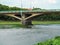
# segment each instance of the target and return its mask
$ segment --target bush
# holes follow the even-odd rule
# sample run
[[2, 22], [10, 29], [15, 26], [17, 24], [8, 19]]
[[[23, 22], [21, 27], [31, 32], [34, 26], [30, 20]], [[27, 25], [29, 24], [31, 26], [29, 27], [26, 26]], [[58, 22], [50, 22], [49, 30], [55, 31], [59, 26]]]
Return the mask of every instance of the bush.
[[60, 45], [60, 36], [58, 36], [53, 39], [43, 42], [38, 43], [35, 45]]

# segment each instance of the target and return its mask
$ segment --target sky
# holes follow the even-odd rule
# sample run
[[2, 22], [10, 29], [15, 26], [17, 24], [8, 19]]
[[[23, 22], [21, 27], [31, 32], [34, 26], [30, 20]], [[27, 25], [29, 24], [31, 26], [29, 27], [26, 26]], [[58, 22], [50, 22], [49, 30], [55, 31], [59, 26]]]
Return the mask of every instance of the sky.
[[0, 4], [7, 5], [13, 7], [13, 6], [25, 8], [34, 8], [32, 7], [36, 8], [49, 9], [60, 9], [60, 0], [1, 0], [0, 3]]

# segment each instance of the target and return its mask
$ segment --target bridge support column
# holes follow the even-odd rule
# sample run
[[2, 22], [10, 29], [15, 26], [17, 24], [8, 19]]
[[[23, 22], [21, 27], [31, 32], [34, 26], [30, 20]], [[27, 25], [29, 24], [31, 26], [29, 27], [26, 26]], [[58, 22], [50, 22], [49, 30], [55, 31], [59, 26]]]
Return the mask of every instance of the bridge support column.
[[26, 15], [22, 15], [22, 23], [23, 25], [28, 26], [32, 25], [32, 20], [30, 19], [25, 20], [25, 18], [26, 18], [32, 14], [24, 14]]
[[32, 21], [30, 19], [28, 20], [23, 20], [22, 23], [24, 25], [32, 25]]

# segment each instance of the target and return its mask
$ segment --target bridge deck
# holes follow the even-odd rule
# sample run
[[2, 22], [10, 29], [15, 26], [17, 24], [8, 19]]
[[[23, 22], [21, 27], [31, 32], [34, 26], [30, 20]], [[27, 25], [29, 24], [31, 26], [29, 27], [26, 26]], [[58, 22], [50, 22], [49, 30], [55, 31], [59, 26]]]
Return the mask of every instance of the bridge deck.
[[31, 13], [38, 12], [60, 12], [60, 10], [21, 10], [23, 11], [19, 10], [21, 11], [18, 10], [16, 11], [0, 11], [0, 13], [22, 13], [20, 12], [25, 13], [30, 13], [33, 12]]

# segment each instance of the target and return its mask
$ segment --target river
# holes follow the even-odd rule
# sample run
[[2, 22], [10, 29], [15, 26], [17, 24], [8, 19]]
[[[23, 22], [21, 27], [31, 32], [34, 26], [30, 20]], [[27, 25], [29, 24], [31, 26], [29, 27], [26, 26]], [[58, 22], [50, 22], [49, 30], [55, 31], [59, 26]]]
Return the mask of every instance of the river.
[[0, 29], [0, 45], [33, 45], [39, 42], [47, 40], [55, 37], [56, 36], [60, 36], [60, 24], [53, 24], [51, 25], [35, 25], [31, 27], [33, 28], [17, 28], [5, 29], [7, 28], [3, 29]]

